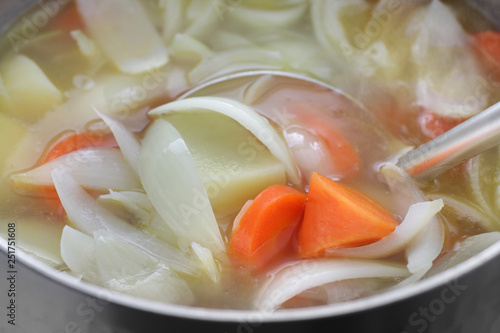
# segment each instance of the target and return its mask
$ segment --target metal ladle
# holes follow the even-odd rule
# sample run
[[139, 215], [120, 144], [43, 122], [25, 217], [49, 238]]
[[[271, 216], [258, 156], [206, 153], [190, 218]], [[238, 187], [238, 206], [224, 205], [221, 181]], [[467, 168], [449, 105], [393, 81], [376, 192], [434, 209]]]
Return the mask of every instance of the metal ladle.
[[416, 179], [425, 181], [432, 180], [442, 173], [470, 158], [499, 144], [500, 144], [500, 102], [497, 103], [460, 124], [434, 139], [420, 146], [400, 157], [397, 163], [403, 169], [411, 176]]
[[[488, 149], [500, 144], [500, 101], [492, 106], [472, 117], [438, 137], [416, 148], [405, 154], [398, 159], [397, 165], [406, 171], [412, 178], [422, 181], [429, 181], [462, 162]], [[269, 75], [314, 83], [338, 92], [340, 90], [321, 81], [313, 79], [301, 74], [278, 71], [261, 70], [236, 73], [217, 78], [202, 84], [184, 94], [179, 98], [184, 98], [209, 90], [216, 85], [227, 83], [231, 80], [247, 77], [253, 77], [261, 75]]]

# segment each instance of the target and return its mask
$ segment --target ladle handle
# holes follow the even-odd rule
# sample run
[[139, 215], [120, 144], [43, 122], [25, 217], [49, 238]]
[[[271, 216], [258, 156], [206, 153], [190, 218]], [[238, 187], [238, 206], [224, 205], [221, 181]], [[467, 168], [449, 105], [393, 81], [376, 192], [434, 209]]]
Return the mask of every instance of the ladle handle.
[[500, 102], [499, 102], [460, 124], [436, 138], [424, 144], [402, 156], [396, 164], [402, 168], [411, 176], [418, 180], [427, 181], [435, 178], [442, 173], [468, 159], [488, 149], [500, 144]]

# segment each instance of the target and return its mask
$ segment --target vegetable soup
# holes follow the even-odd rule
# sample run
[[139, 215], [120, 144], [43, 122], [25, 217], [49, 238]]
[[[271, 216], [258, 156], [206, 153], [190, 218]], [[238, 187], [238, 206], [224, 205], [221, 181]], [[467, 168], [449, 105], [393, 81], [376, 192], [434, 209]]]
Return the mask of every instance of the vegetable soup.
[[[0, 58], [0, 220], [2, 237], [9, 223], [17, 223], [17, 248], [61, 272], [114, 291], [161, 302], [212, 308], [274, 310], [331, 304], [363, 298], [391, 288], [403, 288], [464, 261], [500, 239], [499, 148], [492, 149], [461, 164], [428, 183], [417, 183], [396, 165], [397, 158], [414, 147], [434, 138], [500, 100], [500, 33], [477, 12], [458, 1], [353, 0], [208, 1], [198, 0], [78, 0], [71, 2], [50, 1], [39, 4], [9, 29], [2, 40]], [[205, 83], [225, 75], [250, 71], [205, 87]], [[323, 84], [299, 80], [285, 73], [302, 74]]]

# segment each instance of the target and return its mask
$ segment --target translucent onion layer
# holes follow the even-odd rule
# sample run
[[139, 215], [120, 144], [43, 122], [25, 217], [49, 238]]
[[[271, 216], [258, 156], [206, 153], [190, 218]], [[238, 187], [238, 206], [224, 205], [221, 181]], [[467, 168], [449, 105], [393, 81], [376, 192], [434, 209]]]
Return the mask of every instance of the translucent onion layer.
[[271, 275], [269, 279], [264, 283], [256, 298], [254, 303], [256, 308], [262, 311], [271, 311], [277, 308], [284, 302], [308, 289], [337, 281], [362, 278], [399, 278], [408, 276], [409, 273], [405, 266], [375, 261], [335, 259], [324, 259], [322, 260], [304, 260], [296, 264], [288, 266]]
[[300, 184], [300, 178], [292, 156], [285, 142], [271, 125], [268, 120], [249, 107], [237, 101], [231, 99], [218, 97], [194, 97], [180, 100], [165, 104], [150, 111], [149, 115], [160, 115], [172, 112], [184, 112], [205, 110], [218, 112], [232, 118], [247, 129], [259, 139], [269, 150], [275, 157], [283, 163], [290, 181], [295, 184]]

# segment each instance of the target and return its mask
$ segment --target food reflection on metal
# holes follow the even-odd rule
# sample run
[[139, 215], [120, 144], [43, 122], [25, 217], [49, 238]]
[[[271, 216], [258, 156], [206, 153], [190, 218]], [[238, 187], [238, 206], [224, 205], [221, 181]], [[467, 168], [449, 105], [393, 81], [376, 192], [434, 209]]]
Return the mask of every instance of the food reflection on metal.
[[399, 159], [398, 165], [408, 172], [413, 178], [420, 180], [432, 180], [442, 173], [468, 159], [499, 144], [500, 142], [500, 103], [497, 103], [487, 109], [450, 130], [438, 137], [422, 145], [406, 154]]

